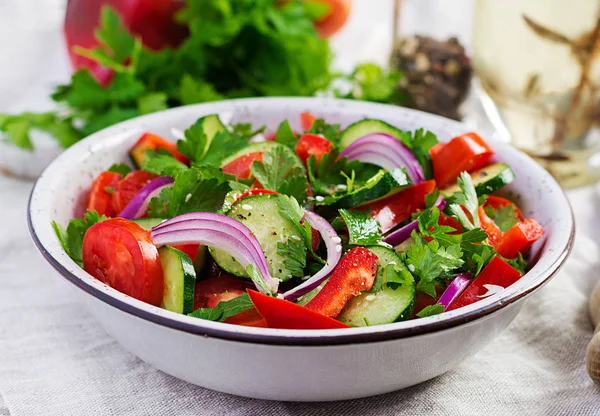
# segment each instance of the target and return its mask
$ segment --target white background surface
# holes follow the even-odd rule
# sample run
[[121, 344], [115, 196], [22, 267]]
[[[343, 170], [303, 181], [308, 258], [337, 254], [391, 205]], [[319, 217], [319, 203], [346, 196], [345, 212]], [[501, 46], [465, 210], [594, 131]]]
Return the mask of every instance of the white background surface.
[[[593, 386], [584, 369], [584, 349], [592, 330], [586, 312], [586, 296], [600, 277], [599, 264], [600, 223], [597, 217], [600, 206], [600, 186], [592, 186], [568, 192], [576, 214], [578, 233], [576, 250], [562, 273], [532, 300], [510, 328], [491, 345], [454, 371], [431, 382], [400, 392], [362, 401], [308, 406], [259, 402], [218, 394], [180, 382], [151, 368], [123, 350], [96, 324], [33, 247], [26, 228], [25, 211], [31, 183], [0, 176], [0, 254], [0, 415], [109, 414], [328, 414], [394, 414], [398, 412], [440, 414], [600, 414], [600, 390]], [[68, 80], [68, 68], [60, 34], [63, 0], [0, 0], [0, 112], [46, 109], [50, 104], [48, 97], [52, 85]], [[355, 8], [349, 24], [333, 41], [342, 67], [349, 68], [354, 61], [369, 59], [384, 63], [391, 43], [391, 0], [354, 0]], [[411, 0], [403, 14], [402, 31], [441, 35], [458, 34], [469, 48], [472, 0]], [[469, 116], [482, 129], [487, 130], [472, 106]]]

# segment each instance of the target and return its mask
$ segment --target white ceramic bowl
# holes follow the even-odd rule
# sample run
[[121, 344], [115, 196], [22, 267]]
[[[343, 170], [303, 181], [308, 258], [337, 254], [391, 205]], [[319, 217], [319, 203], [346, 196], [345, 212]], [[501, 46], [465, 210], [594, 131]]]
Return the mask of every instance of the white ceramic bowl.
[[229, 101], [184, 107], [149, 115], [122, 123], [97, 133], [69, 149], [55, 160], [40, 177], [32, 192], [29, 210], [29, 224], [34, 241], [48, 262], [71, 283], [90, 311], [106, 330], [128, 350], [165, 372], [194, 384], [229, 393], [256, 398], [291, 401], [317, 401], [359, 398], [392, 391], [420, 383], [448, 371], [492, 341], [516, 316], [529, 296], [556, 274], [570, 252], [574, 234], [574, 223], [571, 208], [562, 190], [550, 175], [526, 155], [504, 144], [490, 143], [499, 158], [511, 163], [517, 177], [507, 191], [520, 198], [524, 214], [528, 217], [533, 216], [544, 226], [547, 235], [533, 247], [535, 266], [515, 284], [497, 294], [462, 309], [427, 318], [373, 327], [318, 331], [312, 330], [296, 331], [243, 327], [201, 320], [173, 313], [135, 300], [103, 284], [78, 267], [63, 251], [51, 227], [52, 219], [66, 225], [69, 219], [82, 213], [82, 201], [93, 177], [113, 163], [127, 161], [127, 151], [142, 132], [148, 131], [172, 138], [171, 128], [185, 129], [199, 117], [210, 113], [233, 112], [233, 122], [245, 121], [275, 129], [279, 122], [287, 117], [296, 129], [300, 112], [309, 111], [334, 123], [345, 125], [366, 117], [382, 119], [409, 131], [423, 127], [436, 133], [442, 141], [466, 130], [462, 124], [432, 115], [396, 107], [362, 102], [306, 98], [261, 98]]

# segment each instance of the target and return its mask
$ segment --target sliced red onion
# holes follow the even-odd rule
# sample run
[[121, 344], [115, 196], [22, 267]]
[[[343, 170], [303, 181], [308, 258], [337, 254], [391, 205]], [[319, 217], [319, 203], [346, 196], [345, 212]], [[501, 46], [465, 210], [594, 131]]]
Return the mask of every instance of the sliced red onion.
[[326, 245], [327, 251], [327, 259], [326, 263], [321, 270], [300, 285], [284, 293], [281, 297], [287, 300], [292, 301], [313, 290], [320, 285], [323, 281], [329, 277], [340, 260], [342, 252], [341, 240], [331, 225], [322, 217], [310, 211], [305, 210], [305, 219], [313, 228], [319, 232]]
[[340, 155], [346, 157], [350, 160], [357, 160], [378, 165], [387, 170], [404, 167], [409, 177], [414, 184], [420, 183], [425, 180], [425, 176], [422, 167], [410, 149], [406, 146], [398, 139], [390, 135], [381, 133], [374, 133], [365, 136], [355, 141], [342, 151]]
[[172, 186], [174, 181], [172, 177], [167, 176], [163, 176], [155, 179], [150, 182], [145, 186], [138, 193], [121, 212], [118, 217], [129, 219], [135, 219], [140, 218], [145, 215], [148, 209], [148, 205], [151, 199], [160, 195], [162, 189]]
[[[408, 224], [401, 228], [388, 234], [383, 241], [395, 247], [399, 245], [408, 239], [413, 231], [418, 229], [418, 219], [415, 219]], [[446, 204], [444, 197], [440, 195], [434, 205], [441, 211], [445, 208]]]
[[199, 244], [213, 247], [223, 250], [234, 257], [246, 269], [250, 264], [257, 269], [263, 280], [259, 282], [253, 280], [258, 290], [263, 293], [276, 294], [279, 281], [270, 275], [265, 257], [260, 245], [249, 229], [237, 220], [221, 214], [199, 212], [180, 216], [164, 222], [152, 229], [151, 236], [156, 246], [186, 244]]
[[471, 275], [468, 273], [461, 273], [455, 278], [442, 294], [437, 303], [443, 305], [445, 310], [447, 310], [455, 299], [457, 299], [470, 284], [473, 280]]

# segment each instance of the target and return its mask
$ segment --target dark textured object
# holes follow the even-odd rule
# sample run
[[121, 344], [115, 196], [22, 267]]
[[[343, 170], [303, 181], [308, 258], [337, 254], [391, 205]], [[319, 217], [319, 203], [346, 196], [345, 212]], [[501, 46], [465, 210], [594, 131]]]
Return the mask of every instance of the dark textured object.
[[458, 109], [460, 105], [465, 99], [469, 91], [473, 71], [470, 59], [465, 53], [464, 48], [455, 37], [443, 42], [428, 37], [420, 36], [409, 36], [398, 40], [394, 47], [391, 58], [392, 67], [403, 72], [403, 76], [398, 86], [399, 90], [409, 95], [409, 107], [458, 120], [462, 119]]

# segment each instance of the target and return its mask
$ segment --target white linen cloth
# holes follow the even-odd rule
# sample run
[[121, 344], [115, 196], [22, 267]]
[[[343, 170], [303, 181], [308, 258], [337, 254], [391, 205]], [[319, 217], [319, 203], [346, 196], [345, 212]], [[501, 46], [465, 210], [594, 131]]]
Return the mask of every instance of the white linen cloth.
[[[576, 213], [578, 232], [575, 248], [563, 271], [529, 301], [511, 326], [487, 347], [452, 371], [426, 383], [398, 392], [356, 401], [306, 404], [269, 402], [242, 398], [215, 392], [185, 383], [158, 371], [124, 350], [96, 324], [70, 288], [41, 257], [30, 240], [26, 224], [26, 204], [32, 183], [0, 176], [0, 322], [0, 416], [59, 415], [277, 415], [382, 415], [405, 414], [454, 415], [600, 415], [600, 391], [586, 375], [584, 353], [592, 332], [587, 312], [587, 296], [600, 278], [600, 234], [600, 186], [590, 187], [568, 192]], [[59, 48], [61, 44], [57, 27], [51, 28], [50, 18], [58, 25], [61, 13], [57, 13], [61, 0], [0, 0], [0, 85], [0, 112], [47, 108], [50, 85], [65, 80], [67, 66]], [[341, 67], [368, 57], [383, 62], [390, 32], [390, 0], [378, 0], [376, 8], [370, 0], [353, 0], [356, 8], [349, 25], [333, 42], [340, 56]], [[469, 0], [416, 0], [407, 2], [403, 31], [469, 34]], [[20, 37], [18, 31], [23, 19], [42, 13], [44, 8], [50, 13], [47, 19], [37, 16], [39, 33], [32, 45], [32, 36]], [[36, 56], [34, 48], [19, 54], [21, 46], [34, 47], [45, 54]], [[461, 11], [460, 19], [445, 19], [453, 11]], [[426, 11], [435, 11], [432, 21], [424, 22], [431, 14]]]

